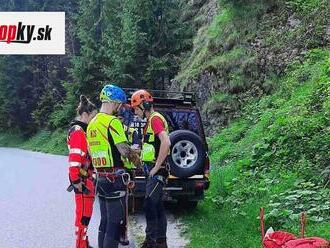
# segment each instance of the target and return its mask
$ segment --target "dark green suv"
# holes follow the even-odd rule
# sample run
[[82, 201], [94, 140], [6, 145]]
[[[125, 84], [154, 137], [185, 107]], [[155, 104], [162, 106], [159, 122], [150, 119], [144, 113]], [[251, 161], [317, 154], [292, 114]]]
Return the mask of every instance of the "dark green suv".
[[[196, 105], [194, 93], [188, 92], [149, 91], [153, 94], [154, 100], [154, 109], [162, 114], [166, 119], [169, 126], [171, 145], [170, 155], [168, 156], [168, 160], [170, 167], [170, 175], [168, 179], [168, 183], [164, 189], [164, 200], [169, 201], [176, 200], [185, 207], [193, 207], [197, 206], [198, 201], [204, 199], [204, 191], [208, 189], [209, 185], [209, 181], [210, 161], [208, 155], [208, 148], [202, 123], [199, 111]], [[143, 129], [146, 124], [146, 120], [141, 120], [130, 111], [125, 114], [125, 124], [136, 129], [141, 140], [143, 133]], [[145, 189], [145, 175], [142, 168], [135, 170], [135, 180], [136, 186], [134, 190], [134, 197], [144, 197]], [[133, 89], [126, 89], [129, 95], [135, 90]]]

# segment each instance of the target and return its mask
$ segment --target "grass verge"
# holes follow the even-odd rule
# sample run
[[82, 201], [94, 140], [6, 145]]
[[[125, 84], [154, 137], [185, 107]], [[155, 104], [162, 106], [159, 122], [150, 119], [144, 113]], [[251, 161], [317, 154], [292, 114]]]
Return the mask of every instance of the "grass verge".
[[330, 132], [329, 126], [330, 120], [330, 51], [317, 49], [309, 52], [306, 56], [304, 63], [297, 62], [293, 63], [285, 76], [277, 81], [279, 88], [273, 95], [264, 97], [245, 106], [245, 114], [228, 127], [221, 130], [219, 134], [209, 139], [211, 161], [213, 166], [210, 189], [207, 193], [205, 201], [199, 205], [195, 211], [183, 215], [191, 241], [190, 248], [205, 247], [247, 248], [261, 247], [258, 214], [260, 207], [265, 207], [266, 213], [266, 227], [272, 226], [275, 230], [286, 230], [299, 235], [299, 212], [307, 211], [308, 220], [306, 235], [311, 236], [319, 236], [330, 240], [330, 188], [324, 186], [329, 182]]
[[0, 146], [7, 147], [15, 147], [35, 151], [60, 155], [63, 155], [67, 153], [66, 139], [67, 131], [62, 129], [58, 129], [54, 131], [41, 130], [33, 136], [29, 138], [25, 137], [18, 132], [13, 130], [9, 131], [2, 131], [0, 135]]

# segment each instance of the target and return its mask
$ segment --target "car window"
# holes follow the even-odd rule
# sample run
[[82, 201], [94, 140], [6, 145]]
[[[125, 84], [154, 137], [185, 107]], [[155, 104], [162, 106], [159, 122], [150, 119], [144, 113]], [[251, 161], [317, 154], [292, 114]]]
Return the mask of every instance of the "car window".
[[[191, 110], [169, 109], [155, 109], [158, 111], [164, 116], [167, 121], [169, 126], [170, 132], [177, 130], [189, 130], [193, 132], [202, 137], [203, 137], [203, 129], [202, 124], [200, 120], [199, 115], [197, 110]], [[132, 110], [128, 108], [122, 108], [120, 115], [123, 116], [125, 125], [133, 127], [137, 130], [140, 136], [143, 134], [143, 129], [146, 124], [146, 120], [142, 120], [136, 116], [134, 114]]]
[[164, 110], [166, 111], [159, 111], [163, 113], [170, 126], [170, 131], [181, 130], [189, 130], [201, 136], [200, 131], [200, 127], [199, 129], [200, 122], [196, 111], [186, 111], [174, 110], [168, 111]]

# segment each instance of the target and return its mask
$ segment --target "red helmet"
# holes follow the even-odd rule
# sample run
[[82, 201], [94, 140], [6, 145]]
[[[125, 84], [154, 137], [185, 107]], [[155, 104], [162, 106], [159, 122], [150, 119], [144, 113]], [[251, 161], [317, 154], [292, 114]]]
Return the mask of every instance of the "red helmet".
[[132, 107], [136, 107], [140, 105], [141, 103], [146, 102], [153, 102], [153, 98], [150, 93], [145, 90], [142, 89], [134, 92], [131, 97], [131, 105]]

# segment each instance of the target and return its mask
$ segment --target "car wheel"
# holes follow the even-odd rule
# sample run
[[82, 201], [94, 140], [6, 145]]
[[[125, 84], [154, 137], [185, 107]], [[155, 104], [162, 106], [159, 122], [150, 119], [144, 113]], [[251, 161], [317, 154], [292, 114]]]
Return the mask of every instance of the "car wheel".
[[194, 175], [198, 173], [203, 173], [204, 163], [206, 155], [205, 148], [201, 139], [198, 135], [191, 131], [187, 130], [176, 130], [170, 134], [171, 148], [169, 157], [170, 171], [171, 175], [182, 178], [186, 178]]

